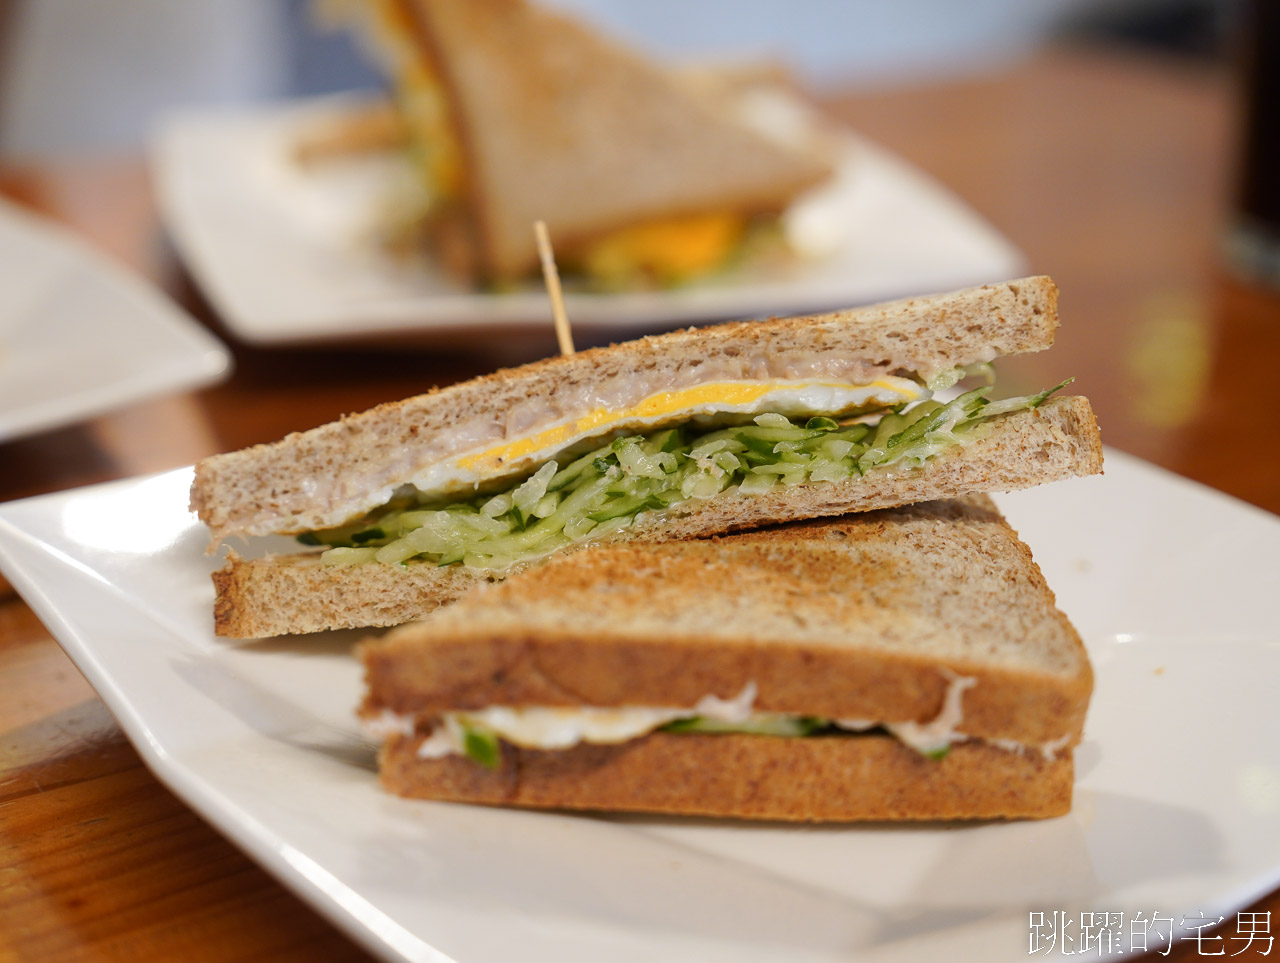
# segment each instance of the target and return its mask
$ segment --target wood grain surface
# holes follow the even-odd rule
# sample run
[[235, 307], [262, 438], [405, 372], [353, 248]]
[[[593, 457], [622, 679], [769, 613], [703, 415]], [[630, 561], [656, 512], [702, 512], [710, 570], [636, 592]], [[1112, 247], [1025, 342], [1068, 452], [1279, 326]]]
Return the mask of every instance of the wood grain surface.
[[[1234, 101], [1230, 80], [1222, 72], [1098, 52], [1054, 50], [967, 80], [868, 93], [851, 91], [826, 99], [832, 114], [936, 176], [1024, 249], [1032, 271], [1052, 274], [1062, 286], [1063, 327], [1053, 352], [1013, 361], [1001, 370], [1009, 387], [1037, 387], [1071, 373], [1094, 403], [1107, 443], [1271, 511], [1280, 511], [1280, 423], [1265, 400], [1280, 356], [1280, 296], [1231, 278], [1216, 255], [1231, 196]], [[0, 597], [0, 960], [340, 960], [362, 958], [364, 953], [216, 834], [149, 774], [105, 708], [27, 606], [14, 596]], [[385, 401], [492, 369], [494, 355], [410, 350], [262, 350], [233, 344], [238, 369], [231, 381], [208, 390], [142, 403], [87, 422], [0, 446], [0, 501], [184, 465], [202, 456], [264, 441]], [[0, 170], [0, 192], [63, 223], [169, 291], [217, 332], [226, 333], [181, 269], [163, 237], [144, 165], [130, 158], [42, 163]], [[1280, 936], [1280, 890], [1251, 909], [1272, 912], [1271, 932]], [[1197, 959], [1195, 944], [1181, 943], [1169, 959]], [[1232, 954], [1236, 919], [1218, 929]]]

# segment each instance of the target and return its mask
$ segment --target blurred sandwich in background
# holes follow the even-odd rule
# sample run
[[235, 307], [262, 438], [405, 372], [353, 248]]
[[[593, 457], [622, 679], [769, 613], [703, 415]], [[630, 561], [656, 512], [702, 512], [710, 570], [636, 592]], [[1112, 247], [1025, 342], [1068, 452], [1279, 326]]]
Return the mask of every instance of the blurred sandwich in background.
[[394, 105], [362, 111], [300, 145], [300, 156], [309, 161], [345, 151], [393, 147], [405, 150], [413, 170], [412, 188], [399, 194], [382, 230], [393, 248], [424, 251], [453, 274], [478, 285], [498, 287], [536, 273], [539, 261], [531, 224], [547, 221], [562, 270], [589, 287], [604, 289], [666, 287], [703, 277], [753, 258], [789, 257], [778, 218], [797, 197], [831, 177], [828, 143], [818, 130], [767, 106], [754, 124], [744, 117], [742, 76], [665, 69], [572, 19], [521, 0], [372, 0], [329, 4], [366, 37], [390, 76]]

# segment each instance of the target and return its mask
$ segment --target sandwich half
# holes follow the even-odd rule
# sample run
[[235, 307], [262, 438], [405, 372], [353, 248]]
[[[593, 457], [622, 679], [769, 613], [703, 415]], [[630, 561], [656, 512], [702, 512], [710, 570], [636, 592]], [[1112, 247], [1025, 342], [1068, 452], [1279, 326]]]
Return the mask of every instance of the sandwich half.
[[1079, 636], [1059, 609], [1029, 551], [984, 495], [692, 541], [614, 545], [564, 557], [474, 593], [422, 621], [361, 644], [368, 691], [360, 711], [369, 734], [381, 740], [380, 777], [388, 791], [410, 797], [544, 808], [630, 811], [796, 821], [1048, 817], [1069, 811], [1073, 784], [1072, 748], [1079, 741], [1092, 688], [1092, 671]]
[[989, 402], [984, 384], [945, 402], [932, 394], [1001, 355], [1048, 348], [1057, 323], [1055, 286], [1045, 277], [829, 314], [690, 329], [534, 363], [370, 410], [276, 442], [206, 459], [197, 465], [190, 503], [218, 541], [231, 536], [296, 535], [312, 552], [231, 559], [215, 576], [217, 632], [248, 637], [404, 623], [460, 596], [476, 582], [493, 580], [561, 552], [612, 540], [692, 538], [810, 517], [829, 516], [979, 492], [1012, 490], [1102, 470], [1098, 425], [1085, 398], [1038, 395]]
[[531, 226], [537, 219], [547, 222], [562, 266], [610, 286], [677, 283], [722, 268], [741, 248], [758, 221], [774, 219], [797, 195], [831, 175], [827, 162], [791, 140], [778, 140], [736, 120], [725, 106], [635, 53], [603, 37], [569, 16], [520, 0], [379, 0], [355, 6], [391, 75], [411, 161], [422, 191], [408, 218], [437, 260], [464, 278], [490, 283], [518, 279], [535, 271], [539, 262]]

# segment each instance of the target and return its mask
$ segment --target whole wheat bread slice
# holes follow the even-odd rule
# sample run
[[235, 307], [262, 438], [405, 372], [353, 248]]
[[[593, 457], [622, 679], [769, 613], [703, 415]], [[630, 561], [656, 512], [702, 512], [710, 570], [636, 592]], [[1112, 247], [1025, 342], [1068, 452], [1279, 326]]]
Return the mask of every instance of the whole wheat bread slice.
[[[713, 499], [686, 503], [683, 512], [647, 513], [618, 537], [639, 541], [685, 539], [804, 518], [836, 515], [989, 491], [1010, 491], [1069, 477], [1101, 472], [1102, 454], [1096, 422], [1084, 397], [1052, 399], [1041, 408], [998, 417], [986, 437], [943, 453], [917, 470], [877, 473], [843, 482], [791, 486], [757, 495], [724, 494]], [[410, 563], [403, 568], [372, 563], [346, 567], [325, 566], [314, 553], [246, 560], [234, 556], [214, 577], [217, 593], [215, 616], [217, 634], [232, 637], [259, 637], [351, 627], [392, 625], [419, 618], [466, 593], [471, 587], [499, 576], [455, 565], [440, 567], [432, 563]]]
[[447, 92], [451, 116], [465, 159], [475, 258], [454, 258], [474, 262], [479, 274], [490, 277], [521, 276], [538, 265], [531, 225], [545, 219], [560, 251], [570, 253], [577, 244], [638, 221], [720, 210], [746, 213], [782, 210], [798, 193], [831, 175], [829, 165], [811, 154], [765, 137], [729, 117], [716, 103], [697, 96], [656, 65], [602, 37], [574, 19], [520, 0], [403, 0], [420, 49]]
[[[561, 558], [474, 593], [422, 621], [361, 645], [368, 689], [362, 714], [411, 719], [414, 731], [391, 738], [382, 756], [384, 785], [406, 795], [535, 806], [624, 809], [790, 819], [935, 818], [1057, 814], [1070, 805], [1070, 749], [1081, 736], [1093, 675], [1080, 638], [1061, 611], [1030, 554], [988, 499], [982, 496], [760, 530], [709, 540], [609, 546]], [[623, 744], [551, 752], [503, 746], [501, 764], [493, 773], [466, 759], [419, 760], [415, 748], [444, 712], [507, 706], [692, 706], [709, 693], [728, 699], [754, 683], [757, 711], [895, 723], [937, 719], [956, 678], [970, 679], [954, 729], [965, 735], [939, 767], [885, 736], [804, 738], [658, 734]]]
[[741, 734], [655, 734], [620, 745], [585, 745], [553, 752], [502, 746], [502, 765], [496, 770], [485, 769], [465, 758], [420, 759], [416, 753], [423, 736], [394, 736], [380, 751], [380, 779], [386, 790], [402, 796], [447, 801], [553, 809], [623, 811], [785, 821], [930, 820], [1055, 817], [1070, 811], [1074, 762], [1069, 752], [1049, 760], [1039, 754], [1008, 751], [980, 742], [958, 744], [941, 761], [926, 758], [888, 736], [862, 735], [852, 738], [789, 739]]
[[582, 416], [603, 405], [625, 409], [653, 392], [716, 382], [765, 378], [838, 377], [863, 384], [885, 374], [917, 373], [927, 378], [950, 368], [1050, 347], [1057, 324], [1057, 288], [1048, 277], [1035, 277], [937, 295], [824, 314], [693, 328], [537, 362], [378, 407], [270, 444], [206, 458], [197, 465], [190, 502], [217, 542], [230, 535], [289, 533], [333, 527], [386, 502], [393, 491], [430, 465], [479, 445], [493, 444], [546, 424]]

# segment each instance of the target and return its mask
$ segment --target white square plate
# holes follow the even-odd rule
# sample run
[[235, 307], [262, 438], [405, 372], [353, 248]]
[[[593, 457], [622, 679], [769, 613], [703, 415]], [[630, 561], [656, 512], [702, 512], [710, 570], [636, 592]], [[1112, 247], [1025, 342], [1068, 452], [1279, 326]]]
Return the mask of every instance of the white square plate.
[[0, 442], [87, 418], [149, 397], [203, 386], [228, 375], [231, 357], [223, 346], [171, 301], [59, 227], [0, 200]]
[[[171, 116], [154, 141], [152, 157], [164, 219], [187, 263], [229, 328], [245, 341], [264, 344], [410, 335], [457, 340], [487, 328], [550, 330], [550, 309], [544, 289], [536, 282], [511, 293], [482, 295], [420, 264], [397, 263], [374, 243], [371, 226], [397, 162], [387, 157], [300, 166], [293, 157], [301, 135], [353, 103], [345, 96], [230, 112], [193, 112]], [[850, 134], [841, 137], [836, 178], [798, 201], [788, 215], [802, 235], [829, 252], [825, 257], [792, 265], [786, 273], [734, 274], [671, 290], [616, 294], [566, 293], [567, 314], [577, 329], [657, 328], [687, 322], [851, 306], [919, 292], [948, 290], [1018, 276], [1025, 265], [1018, 251], [946, 189], [891, 154]]]
[[374, 952], [390, 960], [662, 961], [1017, 960], [1029, 955], [1029, 913], [1106, 912], [1143, 915], [1169, 918], [1164, 932], [1187, 933], [1182, 923], [1226, 914], [1280, 884], [1280, 742], [1274, 698], [1280, 687], [1280, 630], [1274, 616], [1280, 519], [1112, 451], [1105, 476], [1061, 483], [999, 499], [1086, 640], [1096, 671], [1096, 688], [1078, 761], [1074, 811], [1061, 819], [1009, 823], [792, 827], [696, 820], [565, 815], [410, 801], [389, 797], [377, 788], [373, 749], [360, 735], [352, 713], [361, 691], [351, 632], [238, 644], [213, 637], [205, 532], [186, 510], [189, 469], [0, 505], [0, 565], [114, 712], [156, 775], [244, 850]]

